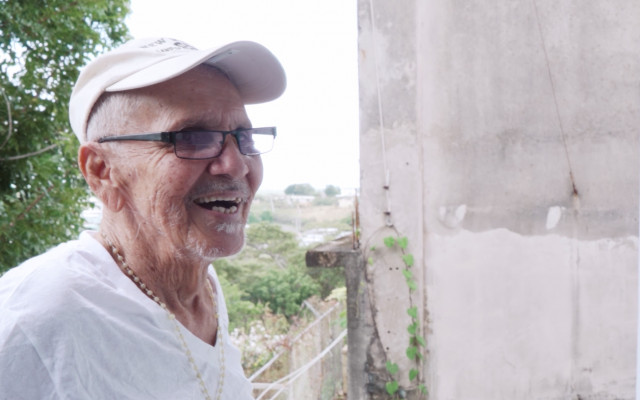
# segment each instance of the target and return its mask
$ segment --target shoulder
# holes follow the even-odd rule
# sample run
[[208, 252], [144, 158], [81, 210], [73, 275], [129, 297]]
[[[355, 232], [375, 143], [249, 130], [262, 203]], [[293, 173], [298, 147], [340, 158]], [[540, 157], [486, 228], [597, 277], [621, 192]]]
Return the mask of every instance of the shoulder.
[[109, 263], [113, 263], [107, 251], [96, 241], [83, 233], [79, 240], [64, 243], [39, 256], [33, 258], [8, 272], [0, 278], [0, 315], [13, 315], [14, 319], [0, 318], [0, 332], [14, 329], [13, 325], [18, 324], [28, 334], [48, 336], [61, 329], [63, 330], [77, 325], [77, 317], [91, 313], [95, 313], [96, 305], [110, 300], [113, 296], [118, 294], [118, 288], [109, 275]]
[[59, 328], [71, 326], [65, 322], [70, 321], [73, 308], [79, 304], [78, 300], [92, 283], [98, 281], [101, 273], [100, 262], [96, 262], [96, 257], [100, 258], [100, 252], [82, 239], [64, 243], [43, 254], [29, 260], [4, 274], [0, 279], [0, 393], [21, 394], [20, 398], [51, 398], [57, 398], [47, 362], [54, 355], [46, 342], [56, 342], [67, 335], [61, 334]]
[[[90, 386], [84, 386], [88, 382], [96, 383], [97, 376], [102, 376], [105, 368], [111, 368], [116, 357], [120, 363], [124, 354], [131, 354], [140, 341], [133, 343], [132, 338], [153, 335], [158, 331], [155, 315], [149, 312], [144, 304], [131, 297], [125, 286], [128, 280], [117, 267], [107, 251], [97, 242], [90, 237], [81, 236], [80, 240], [66, 243], [28, 261], [5, 274], [0, 280], [0, 394], [9, 382], [1, 378], [3, 374], [21, 372], [27, 376], [37, 367], [46, 372], [49, 379], [60, 392], [78, 394], [76, 398], [96, 398], [96, 396], [82, 394]], [[111, 381], [100, 386], [100, 391], [111, 385]], [[115, 396], [111, 398], [128, 398], [125, 396]], [[140, 324], [132, 324], [133, 318]], [[158, 340], [154, 335], [150, 342]], [[28, 398], [44, 398], [36, 395]], [[128, 373], [132, 373], [130, 369], [123, 368]]]
[[0, 278], [0, 310], [13, 310], [26, 311], [35, 306], [48, 308], [55, 305], [73, 292], [91, 286], [96, 282], [108, 282], [104, 278], [104, 265], [108, 260], [109, 255], [99, 244], [89, 236], [85, 237], [81, 236], [80, 240], [71, 241], [61, 244], [45, 253], [28, 260], [19, 266], [10, 270]]
[[2, 323], [12, 328], [0, 330], [0, 393], [0, 397], [8, 399], [58, 399], [55, 386], [52, 381], [46, 366], [36, 348], [15, 320], [14, 315], [4, 312], [2, 316]]

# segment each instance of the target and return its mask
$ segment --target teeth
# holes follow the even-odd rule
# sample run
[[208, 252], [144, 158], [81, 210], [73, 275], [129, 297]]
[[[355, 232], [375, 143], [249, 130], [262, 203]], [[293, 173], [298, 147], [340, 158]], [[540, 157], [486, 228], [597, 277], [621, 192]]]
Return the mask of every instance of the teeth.
[[215, 206], [210, 210], [215, 211], [222, 213], [231, 214], [236, 212], [238, 208], [235, 206], [233, 206], [227, 209], [228, 208], [220, 207], [215, 207]]
[[213, 197], [203, 197], [195, 200], [195, 204], [200, 204], [209, 202], [218, 201], [225, 201], [234, 202], [237, 204], [241, 203], [243, 201], [241, 197], [233, 198]]

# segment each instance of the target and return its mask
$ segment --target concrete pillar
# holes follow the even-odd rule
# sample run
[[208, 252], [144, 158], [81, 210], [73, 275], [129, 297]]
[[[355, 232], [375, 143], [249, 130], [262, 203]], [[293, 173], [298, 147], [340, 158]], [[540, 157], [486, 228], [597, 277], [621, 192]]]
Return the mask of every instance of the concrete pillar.
[[[363, 249], [374, 261], [367, 271], [377, 337], [370, 339], [368, 364], [379, 380], [385, 381], [384, 359], [399, 363], [402, 387], [413, 388], [405, 375], [412, 364], [406, 359], [408, 317], [405, 312], [410, 303], [419, 305], [423, 332], [427, 338], [426, 361], [419, 366], [431, 399], [631, 399], [635, 396], [638, 269], [638, 227], [640, 87], [640, 3], [630, 0], [548, 0], [476, 2], [437, 0], [359, 0], [361, 131], [361, 220]], [[382, 237], [397, 234], [408, 237], [420, 288], [409, 296], [396, 250], [383, 250]], [[391, 210], [392, 229], [385, 222], [387, 207]], [[385, 188], [389, 170], [389, 207]]]
[[374, 335], [370, 318], [370, 308], [364, 274], [364, 262], [360, 249], [354, 249], [352, 237], [346, 237], [320, 245], [306, 252], [306, 267], [319, 268], [331, 268], [340, 267], [344, 268], [347, 293], [347, 315], [348, 381], [347, 396], [348, 400], [359, 400], [368, 398], [366, 387], [368, 380], [366, 368], [368, 345], [370, 340]]

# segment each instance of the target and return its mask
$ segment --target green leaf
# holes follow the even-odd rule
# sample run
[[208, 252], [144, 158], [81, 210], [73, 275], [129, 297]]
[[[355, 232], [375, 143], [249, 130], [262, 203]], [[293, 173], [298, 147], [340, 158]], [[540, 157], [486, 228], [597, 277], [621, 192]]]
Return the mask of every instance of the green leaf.
[[408, 238], [406, 237], [402, 237], [397, 240], [398, 245], [403, 249], [406, 249], [408, 245]]
[[410, 267], [414, 265], [414, 258], [412, 254], [405, 254], [407, 255], [403, 255], [402, 258], [405, 263], [408, 267]]
[[407, 309], [407, 314], [413, 318], [417, 319], [417, 306], [413, 306], [415, 307], [409, 307], [411, 308]]
[[423, 336], [417, 335], [416, 338], [418, 342], [421, 346], [426, 347], [426, 342]]
[[413, 291], [417, 290], [417, 285], [415, 281], [411, 279], [407, 279], [407, 285], [408, 285], [410, 290]]
[[386, 366], [387, 371], [392, 375], [396, 374], [398, 372], [399, 368], [397, 364], [396, 363], [392, 363], [389, 361], [387, 361], [385, 366]]
[[424, 384], [420, 384], [418, 387], [422, 394], [428, 394], [428, 392], [425, 385]]
[[[23, 156], [27, 158], [0, 161], [0, 273], [63, 242], [76, 238], [85, 224], [92, 225], [91, 229], [96, 229], [95, 221], [89, 223], [81, 217], [82, 210], [89, 208], [89, 189], [78, 169], [77, 160], [79, 142], [70, 130], [68, 112], [69, 96], [81, 70], [88, 60], [96, 58], [104, 51], [127, 40], [128, 32], [125, 20], [129, 11], [129, 0], [48, 0], [44, 1], [0, 1], [0, 8], [0, 85], [6, 96], [0, 94], [0, 158]], [[10, 110], [12, 115], [12, 136], [8, 136]]]
[[340, 312], [338, 319], [332, 322], [332, 325], [339, 324], [339, 325], [342, 329], [346, 329], [348, 324], [346, 310], [342, 310], [344, 311]]
[[410, 335], [415, 335], [417, 330], [418, 325], [417, 322], [415, 322], [408, 326], [407, 330]]
[[407, 356], [410, 360], [414, 360], [415, 359], [417, 354], [418, 354], [417, 348], [414, 346], [409, 346], [406, 351], [406, 354]]
[[422, 360], [423, 360], [423, 355], [418, 351], [416, 354], [419, 359]]
[[373, 265], [373, 258], [371, 257], [369, 257], [368, 260], [367, 259], [369, 265]]
[[415, 379], [416, 378], [418, 374], [418, 370], [413, 368], [412, 368], [409, 373], [409, 377], [410, 381]]
[[388, 236], [383, 239], [384, 243], [388, 248], [392, 248], [395, 245], [396, 241], [392, 236]]
[[398, 390], [399, 386], [398, 382], [394, 380], [395, 381], [387, 382], [386, 385], [386, 389], [389, 395], [393, 396], [396, 392]]
[[411, 271], [407, 270], [403, 270], [402, 272], [406, 279], [411, 279], [413, 275], [412, 275]]
[[370, 250], [371, 251], [375, 251], [376, 250], [376, 246], [375, 245], [371, 247]]

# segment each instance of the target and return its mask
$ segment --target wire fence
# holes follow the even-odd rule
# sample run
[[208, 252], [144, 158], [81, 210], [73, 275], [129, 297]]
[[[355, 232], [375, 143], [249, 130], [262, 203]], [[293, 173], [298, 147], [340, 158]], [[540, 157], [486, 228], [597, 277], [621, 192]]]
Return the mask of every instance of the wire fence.
[[[337, 400], [346, 398], [346, 353], [345, 338], [348, 331], [339, 324], [344, 307], [343, 303], [321, 302], [312, 306], [321, 314], [292, 339], [287, 348], [275, 354], [273, 358], [249, 378], [254, 386], [254, 397], [260, 400]], [[270, 374], [264, 373], [280, 358], [288, 358], [288, 373], [273, 382], [261, 382], [260, 378]]]

